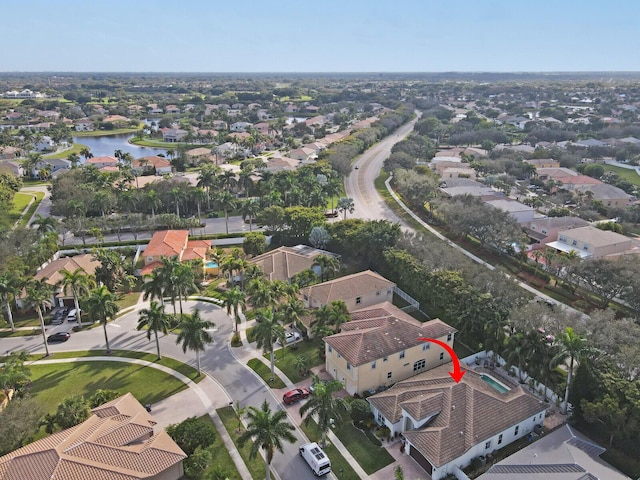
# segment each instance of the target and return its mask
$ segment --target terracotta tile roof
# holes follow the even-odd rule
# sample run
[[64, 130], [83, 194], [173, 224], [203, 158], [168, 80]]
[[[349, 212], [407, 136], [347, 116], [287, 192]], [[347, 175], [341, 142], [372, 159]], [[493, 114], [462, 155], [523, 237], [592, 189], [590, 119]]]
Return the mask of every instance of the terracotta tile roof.
[[188, 240], [187, 247], [183, 253], [182, 258], [183, 261], [192, 260], [202, 260], [206, 259], [206, 255], [211, 247], [211, 242], [203, 240], [194, 240], [189, 242]]
[[117, 165], [119, 162], [118, 158], [117, 158], [113, 156], [101, 156], [97, 157], [92, 157], [85, 160], [85, 164], [110, 164]]
[[359, 366], [421, 344], [420, 337], [439, 338], [444, 337], [450, 333], [455, 333], [456, 329], [437, 319], [422, 323], [388, 302], [353, 312], [349, 322], [342, 324], [340, 333], [325, 337], [324, 340], [353, 366]]
[[277, 280], [286, 281], [301, 271], [312, 267], [316, 255], [310, 257], [294, 252], [290, 247], [280, 247], [269, 252], [257, 256], [250, 259], [249, 262], [258, 266], [264, 271], [265, 275], [269, 281]]
[[375, 273], [367, 269], [366, 271], [342, 277], [326, 282], [302, 289], [302, 293], [317, 300], [320, 304], [325, 305], [335, 300], [346, 300], [358, 297], [376, 291], [394, 287], [396, 284]]
[[182, 252], [186, 247], [188, 240], [188, 230], [167, 230], [155, 232], [144, 252], [144, 257], [162, 257], [176, 257], [181, 258]]
[[501, 432], [544, 411], [549, 406], [532, 396], [519, 386], [514, 387], [506, 393], [499, 393], [481, 379], [479, 374], [473, 371], [467, 371], [460, 383], [454, 383], [448, 373], [452, 368], [452, 364], [448, 363], [400, 382], [388, 390], [370, 397], [367, 400], [390, 421], [394, 423], [401, 419], [403, 410], [412, 415], [419, 422], [423, 423], [419, 428], [403, 432], [404, 436], [415, 447], [437, 468], [461, 456], [472, 447]]
[[[34, 275], [35, 280], [47, 279], [46, 282], [51, 285], [54, 285], [64, 277], [60, 272], [65, 269], [72, 273], [79, 268], [89, 275], [94, 275], [96, 269], [100, 264], [92, 254], [82, 254], [71, 257], [63, 257], [49, 263]], [[66, 292], [58, 292], [58, 296], [64, 296], [69, 297], [73, 295], [69, 287]]]
[[182, 461], [187, 456], [164, 431], [153, 432], [155, 421], [133, 396], [129, 393], [93, 410], [93, 416], [81, 424], [28, 445], [0, 458], [0, 480], [46, 480], [57, 478], [68, 480], [128, 480], [153, 478]]
[[143, 157], [132, 161], [132, 167], [140, 168], [143, 164], [143, 160], [146, 167], [165, 168], [171, 166], [170, 161], [163, 157], [155, 156], [149, 156]]

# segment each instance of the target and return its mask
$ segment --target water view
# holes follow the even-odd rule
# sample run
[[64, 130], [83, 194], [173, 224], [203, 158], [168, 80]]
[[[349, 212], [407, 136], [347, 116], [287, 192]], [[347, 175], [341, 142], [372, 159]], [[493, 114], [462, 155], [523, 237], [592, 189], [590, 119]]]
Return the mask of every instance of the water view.
[[92, 154], [96, 157], [109, 155], [113, 156], [116, 150], [120, 150], [124, 153], [129, 153], [135, 158], [161, 154], [166, 154], [166, 148], [148, 147], [139, 146], [128, 143], [128, 140], [135, 136], [132, 134], [125, 134], [123, 135], [101, 136], [95, 136], [73, 137], [73, 142], [83, 144], [90, 148]]

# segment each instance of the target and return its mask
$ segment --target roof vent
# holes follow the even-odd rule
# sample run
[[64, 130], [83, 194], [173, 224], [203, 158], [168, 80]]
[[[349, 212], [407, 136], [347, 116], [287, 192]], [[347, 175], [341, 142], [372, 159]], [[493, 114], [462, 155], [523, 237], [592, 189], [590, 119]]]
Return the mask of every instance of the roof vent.
[[453, 410], [455, 410], [456, 407], [454, 406], [456, 405], [452, 405], [451, 408]]

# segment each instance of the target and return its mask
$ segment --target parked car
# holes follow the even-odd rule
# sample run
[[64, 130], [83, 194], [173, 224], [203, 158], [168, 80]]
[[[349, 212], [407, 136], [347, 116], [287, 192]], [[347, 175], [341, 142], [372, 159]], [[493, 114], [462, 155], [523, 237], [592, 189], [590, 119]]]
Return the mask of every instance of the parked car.
[[[312, 395], [314, 393], [317, 383], [312, 383], [309, 387], [308, 389]], [[326, 384], [330, 382], [332, 380], [321, 380], [321, 383], [326, 385]]]
[[[286, 344], [289, 344], [294, 342], [300, 339], [301, 338], [300, 333], [296, 332], [286, 332], [285, 335], [285, 340]], [[281, 345], [281, 340], [279, 339], [278, 338], [277, 343]]]
[[307, 399], [310, 394], [309, 390], [305, 388], [296, 389], [286, 392], [283, 396], [283, 401], [287, 406], [302, 399]]
[[70, 333], [66, 332], [57, 332], [47, 337], [47, 342], [50, 343], [61, 342], [65, 342], [71, 337]]

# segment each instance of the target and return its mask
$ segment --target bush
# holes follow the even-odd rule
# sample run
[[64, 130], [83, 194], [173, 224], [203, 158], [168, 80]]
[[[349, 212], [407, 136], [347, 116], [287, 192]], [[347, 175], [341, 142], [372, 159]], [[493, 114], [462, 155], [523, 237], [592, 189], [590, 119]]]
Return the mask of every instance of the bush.
[[84, 422], [91, 414], [89, 406], [87, 402], [82, 395], [77, 395], [65, 398], [58, 408], [56, 415], [56, 423], [63, 429], [69, 428]]
[[351, 403], [351, 417], [355, 423], [361, 423], [373, 417], [369, 403], [363, 399], [354, 399]]
[[238, 332], [234, 333], [231, 339], [231, 346], [234, 347], [238, 347], [243, 345], [241, 344], [243, 344], [239, 334]]
[[195, 451], [184, 461], [184, 472], [186, 477], [190, 479], [198, 478], [205, 471], [212, 459], [212, 454], [207, 450], [200, 447], [197, 447]]
[[178, 424], [173, 424], [166, 427], [166, 431], [187, 455], [192, 455], [198, 447], [204, 449], [211, 445], [215, 441], [216, 435], [215, 429], [211, 424], [201, 421], [195, 417], [191, 417]]
[[90, 408], [95, 408], [116, 398], [122, 395], [118, 392], [113, 390], [105, 390], [99, 389], [89, 398], [88, 403]]

